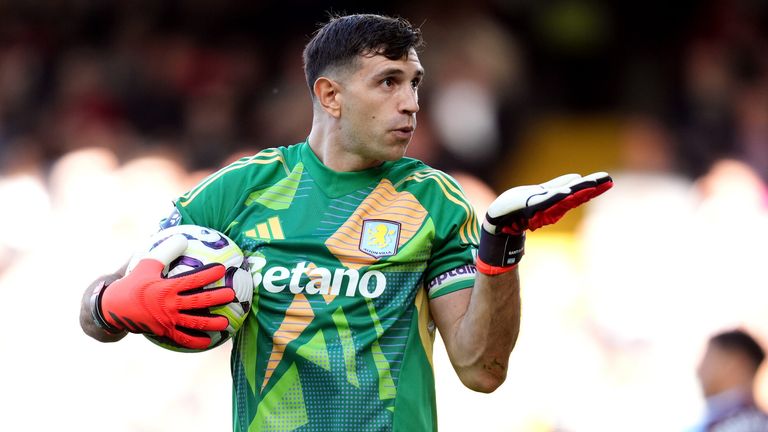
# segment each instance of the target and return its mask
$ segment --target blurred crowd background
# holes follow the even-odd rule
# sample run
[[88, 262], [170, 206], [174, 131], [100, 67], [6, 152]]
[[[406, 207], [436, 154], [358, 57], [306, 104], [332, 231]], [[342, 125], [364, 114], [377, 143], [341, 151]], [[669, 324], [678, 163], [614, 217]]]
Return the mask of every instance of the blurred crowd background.
[[[768, 344], [768, 283], [765, 276], [768, 223], [768, 3], [759, 0], [652, 2], [606, 2], [582, 0], [503, 0], [391, 2], [230, 1], [66, 0], [0, 2], [0, 295], [3, 305], [0, 429], [109, 431], [228, 430], [230, 423], [228, 348], [192, 355], [163, 351], [137, 335], [113, 345], [98, 344], [80, 333], [78, 317], [81, 294], [91, 280], [120, 266], [170, 209], [172, 200], [219, 166], [260, 149], [303, 141], [311, 125], [311, 107], [300, 60], [303, 46], [329, 12], [369, 12], [401, 15], [422, 28], [427, 44], [420, 57], [428, 73], [420, 94], [419, 126], [408, 154], [456, 176], [481, 213], [495, 195], [512, 186], [540, 182], [566, 172], [610, 171], [617, 183], [609, 193], [555, 225], [530, 235], [523, 265], [523, 323], [506, 384], [489, 396], [462, 389], [439, 343], [434, 348], [441, 430], [528, 431], [679, 431], [696, 421], [704, 406], [694, 372], [708, 335], [725, 328], [742, 327]], [[758, 403], [768, 408], [768, 375], [758, 375]]]

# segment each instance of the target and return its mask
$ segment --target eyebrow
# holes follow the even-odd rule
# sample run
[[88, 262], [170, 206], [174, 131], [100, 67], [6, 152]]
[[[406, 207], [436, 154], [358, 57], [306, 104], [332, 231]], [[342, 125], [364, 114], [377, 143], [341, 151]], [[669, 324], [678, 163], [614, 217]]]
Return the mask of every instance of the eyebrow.
[[[396, 67], [389, 67], [374, 75], [374, 79], [380, 79], [389, 76], [398, 75], [398, 76], [402, 75], [406, 75], [406, 73], [402, 68]], [[416, 70], [415, 78], [423, 78], [424, 74], [425, 74], [424, 69], [420, 68]]]

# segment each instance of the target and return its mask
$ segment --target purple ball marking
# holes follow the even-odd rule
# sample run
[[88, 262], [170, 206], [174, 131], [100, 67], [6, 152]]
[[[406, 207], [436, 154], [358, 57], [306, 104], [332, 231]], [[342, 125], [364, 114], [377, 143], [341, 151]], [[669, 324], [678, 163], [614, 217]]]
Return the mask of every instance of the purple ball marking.
[[171, 236], [166, 236], [156, 242], [150, 247], [150, 251], [154, 249], [156, 247], [161, 243], [168, 239]]
[[[229, 245], [229, 243], [224, 237], [217, 233], [216, 233], [219, 238], [218, 240], [212, 242], [208, 241], [201, 240], [197, 238], [192, 235], [184, 233], [184, 235], [187, 239], [200, 241], [203, 244], [212, 249], [216, 250], [220, 250]], [[211, 231], [204, 229], [200, 231], [204, 234], [211, 234]]]
[[199, 260], [195, 258], [183, 255], [172, 261], [169, 267], [173, 268], [179, 265], [183, 265], [188, 266], [195, 269], [202, 267], [204, 264]]
[[226, 269], [224, 278], [225, 282], [225, 285], [232, 287], [234, 287], [234, 276], [239, 268], [234, 267], [230, 267]]
[[223, 237], [219, 235], [219, 240], [218, 240], [214, 242], [202, 241], [202, 243], [209, 247], [213, 249], [218, 250], [222, 249], [229, 245], [229, 242]]

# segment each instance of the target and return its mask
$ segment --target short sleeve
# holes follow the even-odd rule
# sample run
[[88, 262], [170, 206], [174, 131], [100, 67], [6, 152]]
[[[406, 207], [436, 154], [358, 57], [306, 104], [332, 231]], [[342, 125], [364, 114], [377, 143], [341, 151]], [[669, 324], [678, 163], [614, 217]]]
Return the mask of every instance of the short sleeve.
[[207, 177], [189, 191], [176, 200], [175, 205], [181, 216], [183, 223], [200, 225], [226, 232], [230, 224], [235, 218], [238, 211], [247, 198], [252, 189], [267, 181], [276, 173], [284, 173], [284, 160], [281, 152], [277, 149], [267, 149], [253, 156], [241, 159], [221, 169]]
[[236, 207], [241, 196], [232, 192], [236, 190], [242, 190], [236, 176], [228, 175], [231, 170], [232, 165], [220, 170], [206, 178], [193, 188], [175, 201], [176, 208], [180, 214], [183, 223], [200, 225], [223, 231], [227, 228], [228, 221], [228, 210]]
[[430, 298], [435, 298], [459, 290], [473, 287], [476, 271], [475, 260], [479, 238], [479, 227], [477, 217], [473, 207], [466, 198], [463, 191], [453, 178], [441, 171], [431, 170], [427, 178], [431, 179], [427, 193], [429, 212], [435, 226], [435, 237], [431, 257], [425, 273], [425, 282]]

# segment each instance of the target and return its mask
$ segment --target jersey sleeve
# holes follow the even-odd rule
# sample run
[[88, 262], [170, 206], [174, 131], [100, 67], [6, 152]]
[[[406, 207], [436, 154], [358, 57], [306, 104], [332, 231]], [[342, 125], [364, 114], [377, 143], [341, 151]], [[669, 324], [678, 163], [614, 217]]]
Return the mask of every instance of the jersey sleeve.
[[230, 224], [235, 219], [236, 213], [248, 196], [252, 189], [261, 183], [272, 174], [274, 170], [283, 170], [284, 161], [281, 152], [277, 149], [268, 149], [250, 157], [243, 158], [223, 168], [207, 177], [189, 191], [177, 199], [175, 203], [176, 209], [180, 215], [180, 223], [201, 225], [218, 230], [226, 233]]
[[473, 207], [466, 198], [462, 189], [452, 177], [438, 170], [429, 170], [424, 177], [428, 186], [431, 190], [427, 192], [430, 199], [430, 212], [435, 228], [435, 236], [431, 257], [425, 275], [425, 281], [430, 298], [435, 298], [455, 291], [473, 287], [476, 270], [474, 265], [479, 239], [479, 227], [477, 217]]

